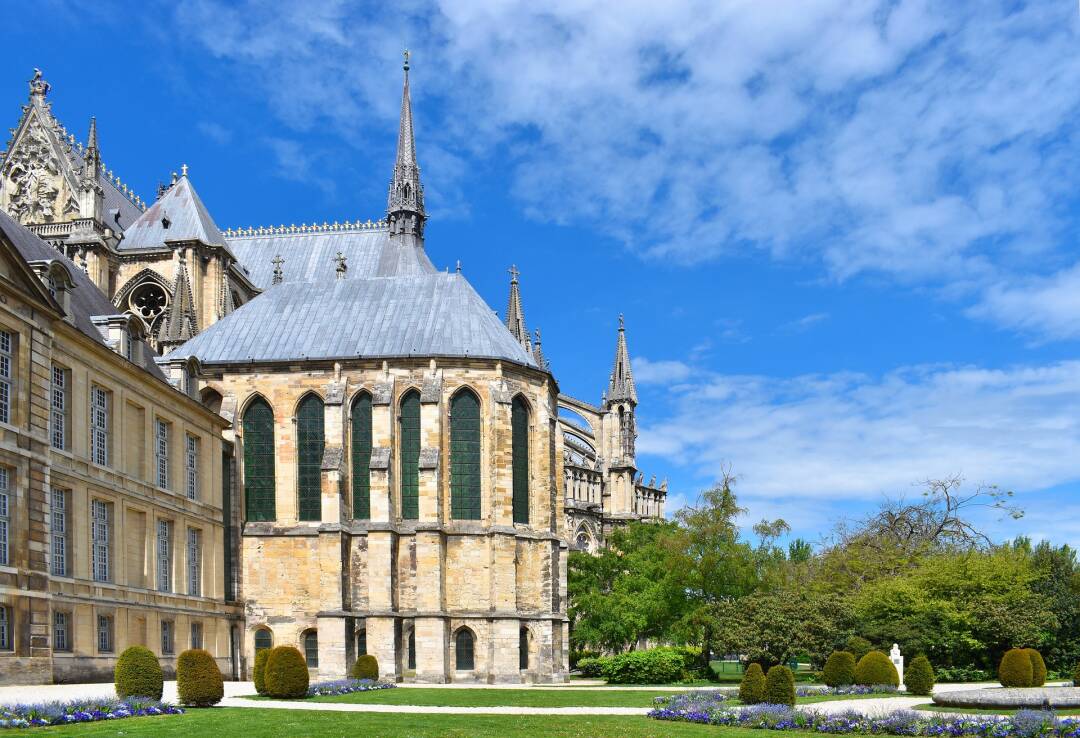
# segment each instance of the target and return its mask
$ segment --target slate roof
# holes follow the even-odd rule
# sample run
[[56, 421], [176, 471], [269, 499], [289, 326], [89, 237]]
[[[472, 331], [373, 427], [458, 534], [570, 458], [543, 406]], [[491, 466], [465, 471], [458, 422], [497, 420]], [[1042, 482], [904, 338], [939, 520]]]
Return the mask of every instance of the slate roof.
[[117, 247], [120, 252], [144, 249], [165, 248], [165, 241], [194, 240], [210, 245], [225, 246], [225, 239], [192, 185], [187, 175], [180, 177], [166, 193], [124, 230], [124, 237]]
[[470, 357], [500, 359], [535, 368], [537, 364], [461, 274], [437, 273], [389, 277], [332, 279], [319, 282], [284, 282], [272, 287], [169, 354], [168, 359], [196, 356], [204, 365], [320, 359], [424, 357]]
[[[69, 304], [72, 319], [77, 329], [99, 343], [105, 345], [104, 337], [91, 320], [91, 316], [117, 315], [121, 313], [95, 285], [87, 274], [69, 259], [16, 221], [4, 211], [0, 209], [0, 230], [27, 262], [60, 261], [70, 274], [75, 285], [70, 291]], [[146, 347], [140, 354], [142, 367], [160, 380], [167, 381], [164, 375], [153, 359], [153, 351]]]

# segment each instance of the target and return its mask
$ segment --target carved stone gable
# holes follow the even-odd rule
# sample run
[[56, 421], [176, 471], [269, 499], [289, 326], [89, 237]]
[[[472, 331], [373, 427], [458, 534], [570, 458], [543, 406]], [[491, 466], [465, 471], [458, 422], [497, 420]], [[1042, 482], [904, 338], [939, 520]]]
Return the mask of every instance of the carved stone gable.
[[4, 189], [10, 193], [7, 199], [7, 211], [21, 223], [33, 223], [50, 222], [61, 216], [78, 210], [78, 204], [69, 196], [64, 198], [63, 205], [59, 205], [61, 193], [67, 189], [64, 185], [59, 158], [45, 128], [35, 115], [28, 123], [23, 134], [14, 145], [4, 164], [3, 175], [5, 179]]

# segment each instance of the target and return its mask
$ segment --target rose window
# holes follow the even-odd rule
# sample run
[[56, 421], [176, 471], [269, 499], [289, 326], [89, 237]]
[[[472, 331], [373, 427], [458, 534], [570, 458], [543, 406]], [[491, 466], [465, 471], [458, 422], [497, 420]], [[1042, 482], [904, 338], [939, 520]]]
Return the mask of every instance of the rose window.
[[140, 285], [132, 293], [130, 300], [130, 305], [133, 311], [137, 314], [149, 325], [153, 323], [155, 319], [163, 313], [168, 304], [168, 296], [164, 289], [156, 283], [149, 282]]

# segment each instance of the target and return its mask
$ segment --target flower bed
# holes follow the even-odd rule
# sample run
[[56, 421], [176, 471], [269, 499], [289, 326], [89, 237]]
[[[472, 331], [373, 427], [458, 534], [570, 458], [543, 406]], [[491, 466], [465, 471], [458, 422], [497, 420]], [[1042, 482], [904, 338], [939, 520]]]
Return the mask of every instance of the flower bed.
[[847, 685], [835, 687], [815, 686], [808, 686], [796, 687], [796, 697], [825, 696], [898, 694], [898, 688], [892, 685]]
[[987, 716], [981, 717], [915, 712], [911, 710], [899, 710], [883, 716], [868, 716], [853, 710], [838, 714], [826, 714], [794, 709], [784, 705], [757, 705], [740, 709], [723, 706], [722, 701], [710, 702], [702, 698], [686, 699], [676, 696], [650, 712], [648, 717], [664, 720], [768, 730], [799, 730], [829, 734], [882, 735], [941, 737], [977, 736], [981, 738], [1080, 738], [1080, 718], [1058, 718], [1050, 711], [1023, 710], [1010, 717]]
[[934, 694], [932, 698], [935, 704], [952, 707], [991, 708], [1072, 708], [1080, 707], [1080, 688], [1072, 687], [1049, 687], [1037, 688], [998, 688], [948, 691]]
[[308, 687], [307, 697], [343, 695], [358, 692], [387, 689], [396, 687], [395, 683], [365, 679], [344, 679], [317, 683]]
[[130, 698], [123, 700], [114, 699], [94, 700], [59, 701], [9, 706], [0, 706], [0, 728], [21, 728], [91, 722], [145, 716], [183, 714], [183, 710], [173, 705], [150, 699]]

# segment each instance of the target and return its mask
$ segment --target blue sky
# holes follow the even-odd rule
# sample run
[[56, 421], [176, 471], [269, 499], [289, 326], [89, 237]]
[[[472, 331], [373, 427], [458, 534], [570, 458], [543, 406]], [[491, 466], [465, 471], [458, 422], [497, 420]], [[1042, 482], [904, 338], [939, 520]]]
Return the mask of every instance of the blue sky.
[[393, 157], [404, 45], [412, 49], [414, 114], [429, 209], [428, 249], [439, 267], [462, 260], [464, 272], [493, 307], [504, 310], [510, 263], [520, 267], [528, 322], [543, 329], [544, 347], [564, 391], [597, 402], [610, 369], [618, 313], [625, 313], [641, 400], [639, 462], [646, 474], [670, 478], [673, 508], [732, 466], [750, 521], [782, 515], [798, 534], [815, 540], [839, 519], [871, 511], [885, 495], [915, 495], [919, 480], [953, 475], [1014, 490], [1027, 515], [1021, 522], [985, 521], [996, 532], [1080, 543], [1080, 194], [1080, 41], [1076, 0], [958, 3], [923, 0], [723, 0], [601, 3], [584, 0], [438, 2], [372, 3], [191, 0], [182, 4], [44, 1], [31, 13], [8, 13], [0, 88], [13, 127], [34, 65], [45, 70], [56, 115], [76, 132], [97, 115], [104, 162], [146, 198], [183, 163], [220, 227], [380, 217]]

